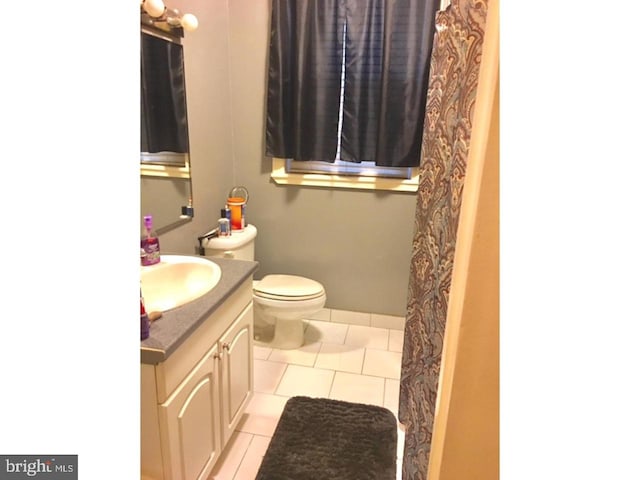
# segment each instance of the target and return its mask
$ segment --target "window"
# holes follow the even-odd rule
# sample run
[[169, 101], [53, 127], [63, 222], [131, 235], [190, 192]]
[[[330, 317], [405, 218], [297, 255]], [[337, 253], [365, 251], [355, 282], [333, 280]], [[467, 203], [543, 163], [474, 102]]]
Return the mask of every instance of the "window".
[[321, 4], [300, 0], [273, 0], [269, 72], [267, 136], [267, 155], [274, 157], [272, 177], [279, 183], [416, 191], [426, 97], [426, 87], [436, 8], [435, 3], [415, 0], [384, 2], [365, 0], [338, 0]]
[[[312, 186], [319, 187], [376, 190], [384, 190], [400, 192], [413, 192], [417, 191], [419, 179], [419, 168], [413, 167], [403, 169], [411, 172], [410, 178], [397, 178], [378, 176], [354, 175], [347, 175], [343, 173], [321, 172], [305, 172], [287, 171], [287, 159], [273, 158], [271, 178], [278, 184]], [[332, 163], [323, 162], [313, 162], [328, 165]], [[306, 162], [294, 162], [297, 164]]]
[[332, 163], [320, 161], [296, 161], [292, 159], [286, 159], [285, 164], [286, 171], [289, 173], [315, 173], [330, 174], [352, 176], [379, 177], [410, 179], [412, 176], [412, 167], [396, 167], [376, 166], [374, 162], [367, 162], [355, 163], [338, 160]]

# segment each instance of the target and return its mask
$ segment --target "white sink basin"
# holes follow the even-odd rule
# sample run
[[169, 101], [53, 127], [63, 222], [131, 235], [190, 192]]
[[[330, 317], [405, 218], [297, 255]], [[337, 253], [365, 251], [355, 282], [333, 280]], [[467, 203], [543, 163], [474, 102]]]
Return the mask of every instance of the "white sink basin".
[[175, 255], [161, 255], [161, 262], [155, 265], [141, 267], [141, 288], [146, 311], [150, 312], [157, 311], [162, 312], [185, 304], [202, 296], [214, 288], [221, 278], [221, 269], [216, 263], [200, 257]]

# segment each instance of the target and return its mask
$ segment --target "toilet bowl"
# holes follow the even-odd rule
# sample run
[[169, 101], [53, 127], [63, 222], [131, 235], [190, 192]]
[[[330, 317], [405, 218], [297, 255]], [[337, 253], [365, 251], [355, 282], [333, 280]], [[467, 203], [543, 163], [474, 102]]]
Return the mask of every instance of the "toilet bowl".
[[321, 310], [325, 306], [326, 296], [323, 286], [318, 282], [304, 277], [289, 275], [272, 274], [265, 276], [262, 280], [255, 282], [253, 287], [254, 319], [257, 340], [264, 341], [259, 332], [259, 326], [266, 327], [270, 325], [274, 326], [273, 337], [267, 342], [272, 348], [287, 349], [298, 348], [304, 344], [304, 328], [303, 319]]
[[[326, 303], [326, 294], [322, 284], [314, 280], [300, 276], [280, 274], [270, 274], [253, 282], [254, 326], [254, 338], [272, 348], [289, 349], [298, 348], [304, 344], [304, 319], [321, 310]], [[230, 237], [221, 237], [209, 239], [203, 246], [205, 255], [243, 260], [254, 260], [254, 243], [257, 232], [255, 226], [249, 224], [242, 232], [234, 231]]]

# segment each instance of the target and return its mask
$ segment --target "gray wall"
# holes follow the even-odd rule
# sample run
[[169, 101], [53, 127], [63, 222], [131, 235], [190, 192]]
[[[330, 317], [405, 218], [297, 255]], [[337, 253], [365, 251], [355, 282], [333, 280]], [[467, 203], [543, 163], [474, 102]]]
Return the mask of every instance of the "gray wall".
[[244, 185], [249, 191], [250, 197], [246, 209], [247, 221], [257, 226], [256, 259], [261, 263], [256, 279], [273, 272], [304, 275], [323, 283], [327, 291], [327, 308], [331, 308], [405, 316], [416, 196], [411, 193], [398, 193], [276, 185], [270, 178], [271, 160], [263, 155], [264, 110], [270, 0], [176, 1], [171, 6], [196, 14], [200, 24], [198, 30], [186, 34], [184, 39], [195, 217], [193, 221], [161, 236], [161, 247], [165, 253], [194, 253], [197, 236], [214, 227], [227, 193], [235, 185]]

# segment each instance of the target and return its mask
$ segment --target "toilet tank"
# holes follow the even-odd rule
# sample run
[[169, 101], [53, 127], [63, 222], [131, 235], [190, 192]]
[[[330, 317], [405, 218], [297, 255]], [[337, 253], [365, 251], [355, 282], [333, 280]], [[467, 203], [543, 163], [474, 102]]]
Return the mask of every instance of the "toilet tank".
[[232, 235], [228, 237], [218, 237], [203, 241], [204, 252], [205, 256], [209, 256], [229, 258], [243, 260], [254, 260], [254, 252], [255, 238], [257, 234], [257, 230], [255, 226], [248, 224], [243, 231], [232, 230]]

